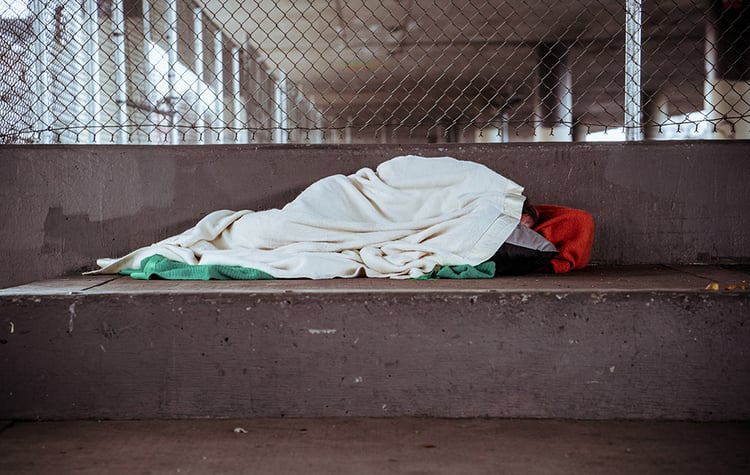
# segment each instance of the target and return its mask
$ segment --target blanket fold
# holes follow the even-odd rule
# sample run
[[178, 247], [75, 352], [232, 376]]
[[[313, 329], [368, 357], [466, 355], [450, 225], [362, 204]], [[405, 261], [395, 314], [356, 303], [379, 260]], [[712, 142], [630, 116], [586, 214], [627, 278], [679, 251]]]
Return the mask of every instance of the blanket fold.
[[557, 248], [558, 254], [550, 260], [550, 270], [555, 273], [565, 273], [573, 270], [582, 269], [587, 266], [590, 260], [593, 244], [595, 227], [593, 217], [587, 211], [556, 205], [537, 205], [536, 208], [539, 214], [538, 224], [534, 226], [534, 230], [548, 240]]
[[519, 222], [524, 199], [522, 187], [483, 165], [448, 157], [428, 158], [410, 155], [394, 158], [383, 163], [375, 170], [364, 168], [351, 175], [333, 175], [313, 183], [283, 208], [260, 211], [219, 210], [209, 214], [188, 230], [118, 258], [98, 259], [101, 268], [91, 273], [116, 273], [126, 269], [140, 269], [143, 260], [158, 254], [167, 259], [191, 265], [219, 265], [251, 268], [277, 278], [387, 277], [392, 278], [414, 278], [430, 273], [437, 267], [459, 265], [476, 266], [488, 260], [508, 237]]

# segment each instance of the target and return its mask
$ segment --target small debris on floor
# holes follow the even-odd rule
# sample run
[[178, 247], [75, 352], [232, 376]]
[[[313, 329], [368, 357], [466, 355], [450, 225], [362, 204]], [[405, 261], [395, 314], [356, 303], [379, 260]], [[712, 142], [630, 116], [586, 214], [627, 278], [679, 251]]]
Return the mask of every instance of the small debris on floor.
[[726, 285], [725, 290], [729, 291], [742, 290], [746, 290], [746, 281], [744, 281], [734, 284]]

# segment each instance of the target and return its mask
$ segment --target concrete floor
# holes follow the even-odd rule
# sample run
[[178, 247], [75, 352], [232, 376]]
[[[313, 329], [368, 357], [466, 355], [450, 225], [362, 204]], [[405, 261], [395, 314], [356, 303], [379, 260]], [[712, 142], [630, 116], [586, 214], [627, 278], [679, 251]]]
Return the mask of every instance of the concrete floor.
[[272, 419], [141, 421], [0, 422], [0, 474], [175, 474], [237, 474], [241, 473], [304, 474], [530, 474], [750, 474], [750, 423], [633, 422], [484, 419], [368, 418], [333, 419]]

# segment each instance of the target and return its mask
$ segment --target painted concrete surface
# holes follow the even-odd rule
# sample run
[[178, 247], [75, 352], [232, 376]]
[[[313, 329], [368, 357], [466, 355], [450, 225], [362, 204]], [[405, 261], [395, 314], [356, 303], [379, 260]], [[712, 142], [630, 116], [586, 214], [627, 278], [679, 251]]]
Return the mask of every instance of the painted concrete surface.
[[276, 474], [470, 474], [628, 474], [745, 474], [750, 472], [750, 427], [749, 423], [616, 422], [533, 420], [461, 419], [454, 420], [414, 418], [374, 419], [349, 418], [345, 419], [261, 419], [110, 422], [84, 421], [47, 423], [16, 423], [0, 434], [0, 473], [17, 475], [75, 473], [84, 474]]
[[750, 197], [750, 169], [747, 165], [750, 141], [614, 144], [472, 144], [328, 146], [164, 146], [6, 145], [0, 148], [0, 265], [5, 270], [0, 277], [0, 288], [75, 273], [94, 267], [96, 258], [118, 256], [186, 229], [207, 213], [219, 209], [264, 209], [282, 206], [315, 180], [336, 173], [352, 173], [363, 167], [373, 167], [396, 155], [448, 156], [481, 162], [525, 186], [533, 202], [558, 204], [584, 209], [593, 214], [597, 227], [592, 260], [610, 264], [678, 264], [702, 262], [748, 261], [750, 245], [749, 207]]
[[[591, 269], [566, 275], [468, 281], [397, 281], [373, 279], [341, 279], [325, 281], [186, 282], [136, 281], [128, 278], [64, 279], [58, 284], [38, 284], [0, 291], [0, 373], [4, 376], [0, 398], [0, 418], [27, 419], [325, 416], [532, 417], [536, 418], [750, 420], [750, 342], [748, 270], [701, 265], [682, 269], [663, 267]], [[717, 291], [705, 289], [716, 282]]]

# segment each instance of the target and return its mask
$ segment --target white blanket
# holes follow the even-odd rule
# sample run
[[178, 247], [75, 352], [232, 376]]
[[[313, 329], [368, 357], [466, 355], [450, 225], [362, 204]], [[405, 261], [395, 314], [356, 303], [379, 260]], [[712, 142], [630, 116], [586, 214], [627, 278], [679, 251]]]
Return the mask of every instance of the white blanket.
[[403, 155], [384, 162], [375, 170], [364, 168], [349, 176], [335, 175], [316, 181], [285, 207], [255, 212], [221, 210], [210, 213], [189, 230], [116, 259], [107, 258], [96, 261], [101, 268], [91, 273], [116, 273], [123, 269], [137, 269], [144, 258], [157, 254], [188, 264], [222, 264], [256, 268], [279, 278], [311, 278], [316, 279], [359, 276], [401, 278], [417, 277], [431, 271], [438, 265], [479, 264], [490, 258], [519, 223], [524, 199], [521, 186], [480, 164], [447, 157], [429, 158]]

